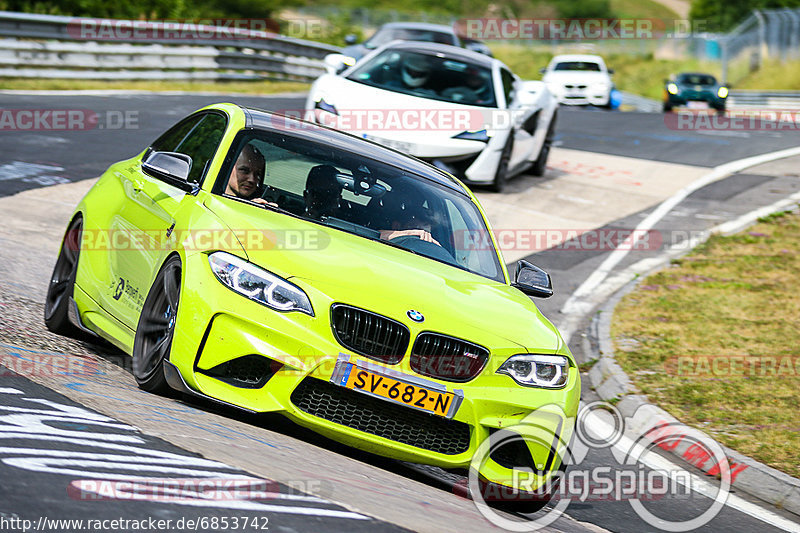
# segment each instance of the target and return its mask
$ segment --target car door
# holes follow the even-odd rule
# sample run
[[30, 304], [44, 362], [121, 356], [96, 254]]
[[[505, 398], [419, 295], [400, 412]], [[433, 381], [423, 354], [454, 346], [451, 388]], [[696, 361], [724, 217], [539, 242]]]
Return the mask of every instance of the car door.
[[[224, 134], [228, 119], [221, 112], [209, 111], [195, 114], [185, 119], [169, 130], [152, 144], [142, 159], [123, 176], [123, 186], [127, 199], [111, 221], [111, 228], [116, 240], [115, 245], [110, 247], [108, 260], [111, 270], [111, 282], [106, 293], [106, 305], [113, 309], [112, 314], [129, 328], [135, 329], [143, 303], [158, 269], [172, 249], [169, 242], [176, 224], [176, 216], [187, 204], [196, 202], [196, 194]], [[190, 156], [193, 162], [186, 183], [179, 183], [144, 168], [142, 163], [153, 151], [176, 152]]]
[[525, 105], [516, 88], [518, 78], [507, 69], [500, 68], [500, 77], [508, 111], [512, 114], [514, 141], [509, 167], [512, 170], [530, 160], [535, 148], [534, 136], [537, 126], [538, 118], [533, 107]]

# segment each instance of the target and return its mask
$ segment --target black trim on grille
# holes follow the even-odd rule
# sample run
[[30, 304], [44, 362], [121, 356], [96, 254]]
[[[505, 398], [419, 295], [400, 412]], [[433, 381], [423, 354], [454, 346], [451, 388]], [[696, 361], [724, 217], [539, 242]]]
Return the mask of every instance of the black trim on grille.
[[343, 346], [357, 353], [388, 364], [395, 364], [401, 361], [408, 347], [410, 339], [409, 329], [402, 323], [370, 311], [343, 304], [333, 304], [331, 308], [331, 326], [336, 340]]
[[342, 387], [319, 379], [308, 377], [292, 393], [291, 400], [299, 409], [314, 416], [345, 426], [404, 444], [446, 455], [456, 455], [468, 451], [470, 442], [470, 426], [465, 423], [422, 412]]
[[489, 350], [479, 345], [457, 338], [434, 332], [422, 332], [417, 337], [411, 352], [410, 363], [412, 369], [419, 374], [430, 377], [455, 382], [466, 382], [475, 378], [485, 366], [489, 356]]

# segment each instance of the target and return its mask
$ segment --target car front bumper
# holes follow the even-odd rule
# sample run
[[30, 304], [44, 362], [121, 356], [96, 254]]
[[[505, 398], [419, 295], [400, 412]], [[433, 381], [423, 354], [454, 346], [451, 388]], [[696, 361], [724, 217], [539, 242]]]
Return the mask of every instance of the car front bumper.
[[[561, 467], [561, 460], [572, 435], [580, 394], [579, 371], [571, 365], [567, 386], [554, 390], [520, 386], [507, 375], [497, 374], [495, 369], [510, 356], [519, 353], [519, 347], [493, 349], [485, 368], [476, 378], [463, 384], [420, 376], [411, 369], [407, 352], [397, 365], [382, 364], [352, 352], [337, 342], [330, 325], [330, 298], [297, 280], [313, 302], [316, 316], [275, 312], [222, 286], [209, 269], [206, 253], [187, 257], [184, 278], [192, 282], [184, 287], [170, 360], [188, 387], [204, 395], [255, 412], [279, 412], [309, 429], [356, 448], [397, 459], [449, 468], [469, 468], [475, 454], [485, 440], [498, 431], [537, 436], [523, 439], [543, 483]], [[409, 382], [425, 381], [462, 397], [461, 403], [450, 420], [331, 383], [338, 364], [345, 362], [369, 367], [380, 374], [407, 376]], [[265, 384], [254, 378], [247, 387], [219, 375], [219, 369], [234, 360], [263, 357], [262, 371], [267, 377]], [[511, 486], [514, 472], [506, 460], [497, 461], [491, 453], [478, 470], [485, 480]], [[418, 331], [412, 329], [408, 352]], [[458, 438], [460, 445], [443, 441]]]

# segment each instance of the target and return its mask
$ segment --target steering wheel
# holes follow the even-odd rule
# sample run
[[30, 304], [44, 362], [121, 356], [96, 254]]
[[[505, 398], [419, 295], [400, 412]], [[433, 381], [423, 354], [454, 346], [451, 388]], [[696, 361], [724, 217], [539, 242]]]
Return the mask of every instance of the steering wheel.
[[455, 102], [462, 103], [476, 103], [479, 99], [477, 93], [467, 87], [452, 87], [442, 91], [440, 95]]
[[435, 243], [423, 240], [419, 236], [413, 235], [402, 235], [388, 240], [392, 243], [409, 250], [432, 258], [437, 259], [450, 263], [455, 263], [454, 257], [443, 247]]

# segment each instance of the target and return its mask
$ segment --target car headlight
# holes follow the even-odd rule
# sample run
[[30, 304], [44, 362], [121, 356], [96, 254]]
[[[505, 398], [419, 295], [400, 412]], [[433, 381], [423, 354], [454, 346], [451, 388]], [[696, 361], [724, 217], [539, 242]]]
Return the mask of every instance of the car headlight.
[[486, 129], [484, 129], [477, 131], [465, 131], [455, 135], [452, 138], [456, 139], [473, 140], [484, 142], [489, 142], [490, 138]]
[[678, 86], [674, 83], [669, 83], [666, 88], [667, 88], [668, 93], [675, 95], [678, 93]]
[[562, 387], [567, 383], [569, 362], [567, 357], [558, 355], [519, 354], [511, 357], [503, 363], [496, 372], [508, 375], [521, 385], [553, 389]]
[[719, 98], [726, 98], [728, 95], [729, 91], [727, 87], [722, 86], [718, 88], [717, 94]]
[[328, 103], [322, 98], [315, 102], [315, 108], [331, 113], [335, 115], [339, 115], [338, 111], [334, 105]]
[[216, 252], [209, 255], [209, 262], [212, 270], [219, 281], [232, 290], [248, 298], [278, 311], [299, 311], [314, 316], [314, 312], [309, 299], [304, 291], [290, 282], [238, 257], [225, 252]]

